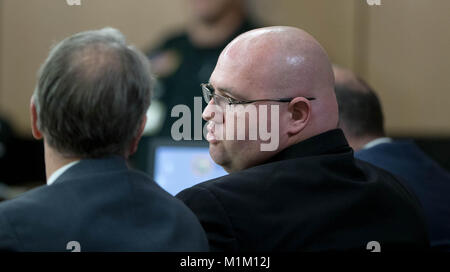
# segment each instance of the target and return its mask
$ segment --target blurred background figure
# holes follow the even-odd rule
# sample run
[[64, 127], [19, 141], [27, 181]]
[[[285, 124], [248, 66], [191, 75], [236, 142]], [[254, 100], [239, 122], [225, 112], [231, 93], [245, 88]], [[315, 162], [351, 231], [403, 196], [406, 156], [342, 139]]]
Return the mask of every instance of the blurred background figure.
[[[42, 180], [45, 178], [43, 168], [44, 165], [43, 158], [38, 156], [43, 156], [43, 151], [41, 146], [37, 142], [19, 137], [13, 130], [9, 122], [5, 119], [0, 117], [0, 201], [9, 199], [24, 192], [29, 188], [42, 184]], [[26, 171], [19, 169], [19, 165], [26, 168]]]
[[339, 106], [340, 126], [343, 130], [349, 143], [356, 152], [355, 157], [371, 163], [392, 173], [401, 178], [405, 185], [416, 194], [422, 204], [427, 221], [432, 248], [450, 250], [450, 174], [429, 157], [411, 140], [395, 140], [386, 136], [384, 129], [384, 118], [380, 102], [376, 94], [367, 83], [362, 80], [349, 70], [334, 65], [336, 95]]
[[151, 62], [153, 71], [159, 79], [159, 84], [155, 96], [163, 105], [165, 115], [159, 120], [163, 128], [154, 132], [157, 136], [170, 137], [171, 127], [174, 119], [170, 120], [170, 112], [175, 105], [182, 104], [188, 105], [193, 109], [193, 98], [201, 96], [200, 84], [208, 81], [217, 61], [219, 55], [228, 42], [240, 34], [254, 28], [254, 24], [249, 21], [244, 0], [187, 0], [188, 5], [191, 16], [184, 29], [178, 33], [169, 36], [158, 46], [147, 53]]
[[[12, 165], [12, 154], [11, 150], [13, 145], [14, 139], [11, 127], [7, 121], [0, 118], [0, 184], [13, 177], [10, 170]], [[1, 200], [1, 194], [0, 197]]]
[[[142, 140], [138, 152], [134, 158], [135, 165], [144, 171], [147, 166], [147, 150], [151, 140], [150, 136], [171, 139], [171, 127], [176, 118], [170, 118], [172, 108], [180, 104], [187, 105], [192, 111], [191, 121], [195, 118], [201, 119], [201, 115], [194, 116], [194, 97], [201, 97], [200, 83], [207, 83], [216, 63], [220, 53], [230, 41], [240, 34], [257, 27], [249, 18], [247, 10], [246, 0], [186, 0], [190, 15], [186, 27], [177, 33], [170, 35], [154, 48], [147, 51], [150, 60], [152, 69], [158, 80], [155, 87], [154, 99], [148, 113], [149, 121]], [[191, 131], [192, 139], [194, 139], [193, 131]]]

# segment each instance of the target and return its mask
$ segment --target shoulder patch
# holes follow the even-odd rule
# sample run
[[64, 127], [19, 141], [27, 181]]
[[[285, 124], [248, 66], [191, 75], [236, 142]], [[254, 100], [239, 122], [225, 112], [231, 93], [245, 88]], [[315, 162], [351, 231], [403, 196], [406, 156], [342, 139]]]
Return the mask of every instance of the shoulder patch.
[[181, 55], [175, 50], [166, 50], [150, 58], [151, 68], [153, 73], [159, 77], [165, 77], [170, 75], [174, 73], [179, 67], [181, 63]]

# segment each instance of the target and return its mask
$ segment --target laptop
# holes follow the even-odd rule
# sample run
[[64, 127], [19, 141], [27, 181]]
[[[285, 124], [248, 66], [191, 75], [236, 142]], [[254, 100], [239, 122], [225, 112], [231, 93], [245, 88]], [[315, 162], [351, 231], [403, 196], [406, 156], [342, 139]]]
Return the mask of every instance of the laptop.
[[227, 175], [226, 171], [212, 160], [209, 153], [209, 144], [206, 142], [182, 141], [177, 141], [156, 139], [152, 141], [148, 168], [148, 172], [159, 185], [171, 195], [175, 195], [185, 189], [193, 186], [204, 181]]

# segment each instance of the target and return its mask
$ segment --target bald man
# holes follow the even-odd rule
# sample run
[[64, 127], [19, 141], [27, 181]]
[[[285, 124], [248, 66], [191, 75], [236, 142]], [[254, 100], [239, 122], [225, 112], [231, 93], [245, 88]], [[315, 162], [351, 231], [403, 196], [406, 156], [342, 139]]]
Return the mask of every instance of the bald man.
[[[338, 125], [338, 107], [334, 91], [334, 76], [327, 54], [314, 38], [300, 29], [289, 27], [269, 27], [248, 32], [234, 39], [222, 52], [208, 84], [203, 85], [203, 94], [208, 103], [202, 117], [209, 122], [207, 139], [210, 143], [210, 152], [212, 159], [230, 173], [226, 176], [205, 182], [183, 191], [177, 195], [198, 217], [207, 234], [211, 249], [215, 251], [296, 251], [363, 250], [375, 243], [375, 249], [423, 248], [428, 246], [428, 240], [417, 200], [390, 174], [359, 161], [354, 160], [352, 151]], [[231, 136], [230, 130], [239, 134], [238, 129], [243, 118], [248, 125], [242, 133], [244, 139]], [[250, 139], [255, 131], [260, 133], [269, 127], [271, 139], [265, 136]], [[251, 114], [251, 108], [257, 108], [257, 118]], [[242, 118], [243, 111], [248, 113]]]

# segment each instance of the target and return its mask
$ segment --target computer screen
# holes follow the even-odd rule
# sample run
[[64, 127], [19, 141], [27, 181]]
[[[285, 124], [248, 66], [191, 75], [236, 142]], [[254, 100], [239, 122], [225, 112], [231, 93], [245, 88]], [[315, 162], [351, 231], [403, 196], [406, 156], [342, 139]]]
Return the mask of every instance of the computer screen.
[[185, 189], [193, 186], [201, 182], [222, 176], [228, 173], [211, 159], [209, 152], [209, 148], [207, 146], [161, 145], [157, 145], [154, 147], [152, 167], [154, 180], [164, 189], [171, 194], [174, 195]]

